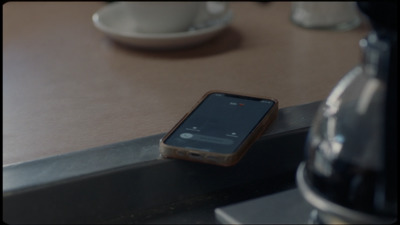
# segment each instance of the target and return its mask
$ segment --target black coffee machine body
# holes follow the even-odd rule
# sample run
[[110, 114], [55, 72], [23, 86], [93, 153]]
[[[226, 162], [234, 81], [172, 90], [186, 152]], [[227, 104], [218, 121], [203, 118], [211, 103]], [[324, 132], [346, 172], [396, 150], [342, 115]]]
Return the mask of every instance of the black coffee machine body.
[[379, 2], [358, 2], [359, 8], [369, 19], [373, 29], [366, 38], [360, 41], [360, 46], [363, 52], [363, 62], [343, 77], [320, 108], [310, 129], [306, 144], [306, 161], [300, 164], [297, 174], [297, 184], [306, 200], [316, 208], [311, 214], [310, 223], [332, 224], [336, 223], [353, 224], [390, 224], [397, 221], [397, 2]]

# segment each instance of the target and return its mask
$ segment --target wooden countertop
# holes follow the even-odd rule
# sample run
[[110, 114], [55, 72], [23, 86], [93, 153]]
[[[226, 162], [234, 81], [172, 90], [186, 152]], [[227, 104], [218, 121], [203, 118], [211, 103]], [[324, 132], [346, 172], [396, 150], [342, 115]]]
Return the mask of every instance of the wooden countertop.
[[91, 15], [107, 3], [101, 2], [10, 2], [3, 5], [3, 165], [71, 152], [160, 133], [168, 131], [207, 90], [217, 89], [279, 98], [281, 108], [324, 99], [342, 76], [360, 61], [359, 40], [369, 32], [369, 26], [364, 23], [356, 29], [344, 32], [303, 29], [292, 24], [289, 19], [290, 2], [257, 3], [253, 2], [234, 2], [230, 4], [234, 13], [232, 24], [219, 36], [205, 44], [191, 48], [164, 52], [136, 50], [114, 43], [92, 25]]

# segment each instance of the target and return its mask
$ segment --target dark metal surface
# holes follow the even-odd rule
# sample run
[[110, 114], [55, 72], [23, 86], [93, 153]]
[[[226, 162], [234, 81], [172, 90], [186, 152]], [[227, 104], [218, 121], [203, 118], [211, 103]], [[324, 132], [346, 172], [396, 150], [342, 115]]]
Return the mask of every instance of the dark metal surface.
[[219, 224], [214, 215], [214, 211], [216, 208], [225, 206], [264, 196], [269, 195], [291, 188], [295, 187], [295, 183], [293, 181], [293, 174], [288, 173], [286, 174], [280, 174], [279, 176], [269, 177], [269, 180], [273, 180], [273, 182], [266, 180], [267, 179], [235, 186], [212, 192], [210, 192], [161, 205], [141, 210], [130, 211], [126, 213], [122, 213], [117, 217], [110, 220], [104, 221], [104, 223], [111, 224], [197, 224]]
[[[235, 166], [227, 168], [178, 160], [165, 159], [159, 158], [158, 143], [163, 134], [148, 137], [53, 157], [11, 165], [3, 166], [3, 221], [10, 223], [97, 223], [107, 221], [139, 222], [128, 215], [149, 213], [146, 209], [155, 209], [178, 202], [184, 202], [199, 195], [203, 199], [210, 198], [214, 192], [224, 193], [237, 187], [260, 182], [264, 184], [275, 180], [268, 180], [280, 176], [291, 177], [303, 157], [303, 147], [308, 128], [320, 102], [315, 102], [309, 104], [286, 108], [279, 110], [278, 118], [265, 133], [252, 147], [244, 158]], [[139, 223], [144, 223], [143, 216]], [[208, 216], [214, 216], [211, 211]], [[175, 211], [174, 215], [180, 214]]]
[[218, 221], [223, 224], [307, 224], [311, 212], [313, 207], [305, 201], [297, 187], [292, 189], [275, 194], [262, 197], [231, 205], [215, 209], [215, 213]]

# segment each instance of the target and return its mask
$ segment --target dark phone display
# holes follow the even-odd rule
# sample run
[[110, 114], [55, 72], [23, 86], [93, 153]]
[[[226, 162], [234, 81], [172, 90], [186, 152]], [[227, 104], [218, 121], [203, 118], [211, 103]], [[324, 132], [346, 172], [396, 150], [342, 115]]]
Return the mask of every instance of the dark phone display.
[[241, 144], [270, 110], [275, 103], [271, 100], [220, 93], [212, 93], [206, 97], [203, 101], [175, 130], [164, 142], [168, 145], [218, 153], [229, 154], [235, 152]]

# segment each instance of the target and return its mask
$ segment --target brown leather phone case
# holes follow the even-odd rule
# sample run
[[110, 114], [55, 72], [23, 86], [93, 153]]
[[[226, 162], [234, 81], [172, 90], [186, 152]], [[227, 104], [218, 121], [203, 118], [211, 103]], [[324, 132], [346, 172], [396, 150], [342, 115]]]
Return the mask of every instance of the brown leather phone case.
[[[209, 91], [201, 98], [189, 112], [160, 140], [160, 152], [163, 157], [170, 158], [174, 158], [205, 163], [218, 165], [223, 166], [230, 166], [234, 165], [242, 158], [253, 143], [262, 135], [265, 130], [277, 116], [278, 108], [278, 102], [276, 99], [257, 96], [252, 96], [222, 91]], [[270, 100], [274, 102], [274, 104], [267, 114], [261, 120], [235, 152], [228, 154], [224, 154], [213, 152], [208, 152], [199, 150], [180, 147], [176, 146], [172, 146], [165, 143], [165, 141], [185, 120], [199, 105], [207, 96], [214, 93], [219, 93], [258, 98]]]

